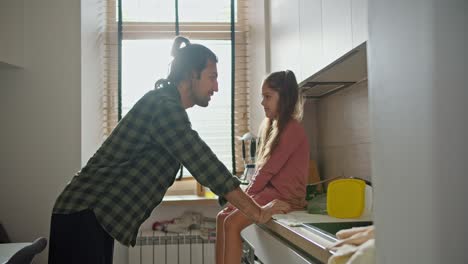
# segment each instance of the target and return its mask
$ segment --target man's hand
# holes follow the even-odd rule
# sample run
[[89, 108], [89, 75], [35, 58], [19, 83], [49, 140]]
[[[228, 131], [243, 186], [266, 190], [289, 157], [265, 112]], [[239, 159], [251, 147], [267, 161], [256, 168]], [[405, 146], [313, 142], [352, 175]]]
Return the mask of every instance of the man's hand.
[[275, 199], [269, 203], [261, 207], [260, 216], [257, 222], [258, 223], [263, 223], [261, 224], [268, 222], [274, 214], [283, 214], [288, 212], [291, 210], [291, 206], [287, 203], [283, 201]]
[[287, 213], [291, 210], [291, 206], [287, 203], [283, 201], [278, 200], [274, 200], [267, 204], [261, 207], [250, 197], [245, 193], [238, 187], [237, 188], [228, 193], [224, 196], [231, 204], [233, 206], [237, 208], [255, 223], [265, 223], [270, 220], [273, 214]]

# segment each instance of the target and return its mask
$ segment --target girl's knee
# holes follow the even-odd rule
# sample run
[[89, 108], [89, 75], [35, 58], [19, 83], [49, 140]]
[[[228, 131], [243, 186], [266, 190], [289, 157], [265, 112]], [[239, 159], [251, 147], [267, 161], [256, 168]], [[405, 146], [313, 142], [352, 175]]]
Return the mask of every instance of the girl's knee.
[[227, 217], [224, 221], [224, 227], [226, 232], [240, 232], [241, 230], [239, 225], [236, 220], [232, 217]]
[[217, 221], [217, 222], [224, 221], [225, 219], [229, 214], [229, 213], [222, 211], [218, 213], [216, 217]]

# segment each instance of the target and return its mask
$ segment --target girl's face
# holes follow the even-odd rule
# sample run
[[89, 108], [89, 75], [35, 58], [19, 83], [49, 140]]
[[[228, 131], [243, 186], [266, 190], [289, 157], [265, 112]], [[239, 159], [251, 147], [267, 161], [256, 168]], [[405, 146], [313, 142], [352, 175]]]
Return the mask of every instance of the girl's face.
[[278, 111], [279, 93], [276, 91], [272, 89], [266, 84], [265, 83], [262, 87], [262, 98], [263, 98], [261, 103], [264, 108], [265, 113], [266, 117], [270, 118], [271, 119], [276, 119], [278, 115]]

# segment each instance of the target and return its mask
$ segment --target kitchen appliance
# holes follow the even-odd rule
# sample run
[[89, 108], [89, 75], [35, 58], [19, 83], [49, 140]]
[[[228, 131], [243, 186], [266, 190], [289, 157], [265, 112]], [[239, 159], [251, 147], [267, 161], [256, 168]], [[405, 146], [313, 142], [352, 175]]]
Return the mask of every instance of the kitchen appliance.
[[253, 176], [255, 171], [256, 153], [257, 141], [257, 137], [252, 134], [252, 133], [249, 132], [245, 134], [240, 138], [239, 138], [242, 142], [242, 156], [245, 168], [244, 167], [244, 172], [240, 179], [241, 180], [241, 184], [249, 184], [249, 183]]
[[316, 73], [302, 81], [298, 86], [301, 88], [302, 94], [305, 98], [321, 98], [335, 93], [343, 89], [351, 86], [359, 82], [367, 79], [367, 43], [364, 42], [328, 65]]

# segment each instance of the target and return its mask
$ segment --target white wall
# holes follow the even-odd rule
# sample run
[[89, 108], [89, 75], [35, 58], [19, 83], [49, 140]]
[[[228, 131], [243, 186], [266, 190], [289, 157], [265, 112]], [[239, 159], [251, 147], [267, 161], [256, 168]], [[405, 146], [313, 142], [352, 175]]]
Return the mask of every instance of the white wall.
[[371, 128], [373, 132], [372, 162], [375, 191], [375, 215], [377, 246], [377, 263], [468, 263], [467, 209], [466, 194], [468, 163], [468, 144], [466, 138], [468, 131], [467, 105], [468, 91], [466, 80], [468, 65], [468, 33], [465, 28], [468, 23], [468, 2], [464, 0], [418, 0], [414, 1], [398, 0], [394, 1], [370, 0], [369, 5], [369, 80], [371, 116]]
[[[39, 236], [49, 237], [50, 216], [53, 204], [58, 194], [76, 171], [80, 168], [80, 132], [80, 106], [81, 102], [80, 83], [80, 1], [24, 0], [24, 42], [17, 45], [24, 45], [24, 69], [0, 69], [0, 121], [1, 125], [0, 136], [0, 218], [13, 241], [31, 241]], [[45, 263], [47, 249], [40, 257], [38, 263]], [[0, 9], [2, 9], [5, 2], [1, 1]]]
[[88, 160], [95, 152], [102, 142], [103, 137], [102, 132], [101, 100], [103, 91], [104, 69], [103, 59], [104, 49], [104, 36], [101, 34], [104, 29], [103, 24], [104, 24], [103, 17], [104, 8], [101, 0], [87, 0], [81, 2], [81, 96], [82, 100], [81, 105], [81, 137], [82, 143], [81, 160], [81, 164], [85, 165]]

